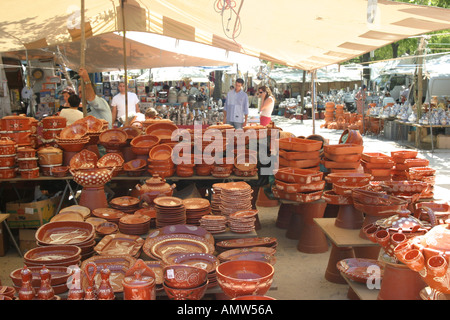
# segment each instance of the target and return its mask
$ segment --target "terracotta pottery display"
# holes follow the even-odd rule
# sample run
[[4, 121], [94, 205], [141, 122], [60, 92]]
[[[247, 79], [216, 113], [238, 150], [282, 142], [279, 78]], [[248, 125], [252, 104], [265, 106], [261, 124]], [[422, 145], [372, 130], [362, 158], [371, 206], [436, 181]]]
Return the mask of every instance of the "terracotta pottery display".
[[15, 141], [8, 137], [1, 137], [0, 140], [0, 156], [9, 155], [16, 155], [17, 145], [17, 144]]
[[135, 187], [139, 192], [139, 198], [144, 201], [148, 204], [151, 205], [156, 197], [161, 196], [172, 196], [174, 190], [176, 186], [175, 184], [170, 185], [166, 183], [165, 179], [160, 177], [160, 176], [156, 174], [151, 177], [145, 181], [145, 184], [141, 185], [137, 184]]
[[205, 283], [198, 287], [185, 289], [181, 288], [175, 288], [168, 286], [164, 281], [163, 286], [164, 290], [168, 297], [172, 300], [201, 300], [203, 297], [205, 293], [208, 288], [209, 283], [209, 279]]
[[265, 295], [273, 282], [274, 268], [271, 264], [265, 262], [248, 260], [235, 260], [222, 263], [217, 267], [216, 271], [218, 283], [221, 288], [226, 295], [231, 298], [235, 298], [239, 296], [254, 295]]
[[186, 265], [182, 264], [174, 264], [163, 267], [164, 282], [168, 287], [175, 288], [184, 289], [195, 288], [204, 284], [207, 280], [208, 272], [204, 269], [193, 266]]
[[450, 272], [448, 268], [450, 253], [449, 243], [450, 231], [449, 224], [440, 224], [435, 226], [425, 234], [416, 236], [397, 246], [394, 251], [397, 258], [412, 270], [417, 272], [426, 283], [433, 289], [444, 294], [450, 294], [450, 288], [449, 282], [450, 276]]
[[161, 140], [158, 136], [148, 134], [146, 135], [141, 135], [137, 136], [131, 140], [130, 144], [133, 152], [138, 155], [146, 155], [148, 156], [150, 150], [155, 146], [159, 144]]

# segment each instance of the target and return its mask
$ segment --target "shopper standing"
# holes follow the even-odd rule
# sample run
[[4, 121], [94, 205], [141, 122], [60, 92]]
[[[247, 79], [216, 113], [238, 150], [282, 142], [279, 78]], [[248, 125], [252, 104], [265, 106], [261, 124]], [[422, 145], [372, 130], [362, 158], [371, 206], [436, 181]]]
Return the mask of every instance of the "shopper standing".
[[260, 116], [260, 123], [261, 125], [266, 126], [271, 123], [271, 116], [274, 108], [275, 102], [275, 97], [274, 97], [270, 88], [266, 86], [261, 86], [258, 90], [257, 94], [258, 94], [261, 99]]
[[59, 114], [61, 116], [65, 118], [66, 118], [66, 125], [70, 125], [76, 121], [83, 118], [83, 112], [80, 111], [79, 108], [81, 101], [80, 97], [75, 94], [71, 94], [68, 99], [69, 107], [64, 107]]
[[116, 122], [118, 120], [123, 122], [126, 120], [126, 116], [133, 116], [140, 112], [139, 107], [139, 99], [135, 93], [131, 92], [127, 92], [128, 104], [128, 113], [129, 114], [125, 115], [125, 83], [121, 82], [118, 87], [119, 93], [113, 97], [111, 104], [112, 110], [113, 122]]
[[246, 126], [248, 117], [249, 107], [248, 95], [244, 92], [243, 88], [244, 82], [242, 78], [237, 78], [235, 85], [235, 89], [228, 92], [227, 97], [224, 108], [224, 122], [234, 126], [235, 129], [240, 129]]
[[355, 96], [355, 97], [357, 109], [357, 113], [362, 115], [363, 114], [364, 106], [366, 98], [366, 87], [364, 84], [360, 91], [359, 90]]

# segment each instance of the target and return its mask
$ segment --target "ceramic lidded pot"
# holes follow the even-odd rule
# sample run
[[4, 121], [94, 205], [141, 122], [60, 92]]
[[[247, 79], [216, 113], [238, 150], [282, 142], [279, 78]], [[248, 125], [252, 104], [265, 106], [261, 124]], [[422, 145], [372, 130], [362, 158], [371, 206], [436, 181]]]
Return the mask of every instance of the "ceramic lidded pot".
[[17, 145], [15, 141], [8, 137], [1, 137], [0, 140], [0, 155], [4, 156], [5, 155], [15, 155], [16, 153]]
[[122, 281], [124, 292], [124, 300], [156, 300], [156, 291], [155, 286], [156, 282], [154, 278], [146, 275], [142, 275], [142, 272], [136, 271], [133, 276], [126, 276]]
[[396, 247], [395, 251], [397, 258], [411, 269], [418, 272], [424, 281], [433, 289], [444, 294], [450, 294], [450, 270], [448, 266], [450, 262], [450, 224], [439, 224], [423, 235], [419, 235]]
[[49, 146], [45, 147], [42, 147], [37, 151], [39, 163], [41, 165], [62, 165], [63, 161], [63, 152], [61, 149], [54, 147]]
[[138, 183], [135, 187], [139, 192], [139, 198], [149, 204], [153, 203], [153, 201], [156, 197], [160, 195], [167, 196], [172, 196], [174, 190], [176, 186], [175, 184], [169, 185], [164, 178], [161, 178], [158, 174], [154, 174], [153, 176], [145, 181], [145, 184], [139, 185]]

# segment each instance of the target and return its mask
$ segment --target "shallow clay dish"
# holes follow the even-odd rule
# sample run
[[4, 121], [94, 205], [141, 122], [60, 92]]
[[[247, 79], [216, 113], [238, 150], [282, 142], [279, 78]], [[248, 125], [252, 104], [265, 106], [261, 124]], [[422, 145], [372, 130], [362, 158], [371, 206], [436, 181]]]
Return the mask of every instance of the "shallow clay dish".
[[161, 122], [163, 123], [155, 123], [148, 126], [145, 131], [147, 135], [154, 135], [158, 137], [162, 140], [171, 140], [172, 134], [174, 131], [178, 129], [178, 128], [175, 124], [166, 122]]
[[384, 269], [384, 264], [378, 261], [373, 259], [355, 258], [350, 258], [341, 260], [337, 263], [337, 269], [344, 274], [350, 279], [354, 281], [362, 283], [366, 283], [369, 278], [373, 277], [373, 273], [368, 269], [372, 267], [380, 268], [381, 272], [380, 276], [382, 277]]
[[283, 138], [279, 139], [279, 147], [282, 149], [290, 151], [317, 151], [321, 149], [322, 147], [322, 142], [320, 141], [316, 141], [307, 139], [295, 138], [291, 137], [293, 138]]
[[50, 222], [61, 221], [84, 221], [84, 218], [82, 214], [76, 211], [63, 211], [65, 212], [61, 212], [54, 216], [50, 219]]
[[141, 248], [144, 243], [144, 239], [138, 236], [133, 235], [129, 235], [118, 233], [105, 236], [94, 248], [95, 252], [96, 252], [100, 255], [123, 255], [135, 257], [140, 253]]
[[350, 144], [338, 144], [336, 145], [327, 145], [323, 148], [325, 153], [334, 155], [355, 154], [360, 154], [362, 153], [364, 148], [362, 145]]
[[86, 134], [88, 130], [87, 125], [83, 123], [74, 123], [61, 130], [59, 137], [61, 139], [70, 139], [72, 140], [79, 139], [86, 135]]
[[280, 168], [275, 174], [275, 178], [282, 181], [287, 182], [303, 184], [307, 184], [312, 182], [316, 182], [322, 180], [323, 172], [318, 171], [314, 170], [295, 168]]
[[54, 222], [49, 222], [38, 228], [35, 235], [36, 240], [40, 243], [44, 245], [55, 245], [59, 244], [70, 245], [74, 245], [85, 242], [90, 240], [94, 237], [95, 231], [93, 225], [87, 222], [73, 221], [58, 221]]

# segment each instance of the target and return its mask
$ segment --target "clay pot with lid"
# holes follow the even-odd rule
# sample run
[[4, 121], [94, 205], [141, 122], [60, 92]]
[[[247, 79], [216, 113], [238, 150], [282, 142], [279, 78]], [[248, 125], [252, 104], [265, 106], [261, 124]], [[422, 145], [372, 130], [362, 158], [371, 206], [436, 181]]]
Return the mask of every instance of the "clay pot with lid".
[[54, 147], [49, 146], [45, 146], [38, 149], [37, 151], [39, 163], [41, 165], [47, 166], [52, 165], [62, 165], [63, 161], [63, 152], [61, 149]]
[[15, 141], [8, 137], [1, 137], [0, 140], [0, 156], [9, 155], [14, 155], [16, 154], [17, 144]]
[[440, 224], [435, 226], [425, 234], [412, 238], [395, 248], [396, 257], [411, 269], [418, 272], [424, 281], [433, 289], [444, 294], [450, 294], [450, 271], [448, 267], [450, 260], [450, 224]]
[[169, 185], [164, 178], [162, 178], [157, 174], [153, 174], [152, 178], [146, 179], [145, 184], [139, 185], [138, 183], [135, 187], [139, 193], [139, 198], [149, 204], [153, 203], [153, 201], [156, 197], [160, 195], [167, 196], [172, 196], [174, 190], [176, 186], [175, 184]]
[[44, 129], [54, 129], [65, 128], [67, 124], [67, 120], [65, 117], [59, 116], [48, 116], [50, 117], [43, 118], [41, 122]]
[[31, 123], [29, 118], [22, 116], [13, 115], [9, 116], [6, 116], [1, 119], [1, 130], [4, 131], [26, 131], [31, 129]]
[[156, 300], [156, 294], [155, 283], [156, 283], [155, 279], [149, 276], [145, 275], [138, 271], [136, 271], [133, 276], [126, 276], [122, 281], [124, 292], [124, 300]]

